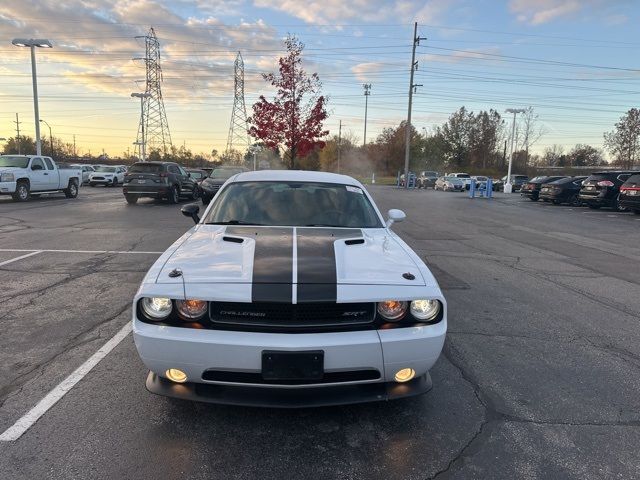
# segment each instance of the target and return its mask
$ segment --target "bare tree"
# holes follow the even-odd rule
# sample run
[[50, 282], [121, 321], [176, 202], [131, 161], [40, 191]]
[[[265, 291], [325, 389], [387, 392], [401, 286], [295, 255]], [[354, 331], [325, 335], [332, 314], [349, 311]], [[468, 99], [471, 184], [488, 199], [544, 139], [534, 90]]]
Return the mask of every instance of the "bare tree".
[[515, 150], [525, 150], [525, 169], [527, 165], [529, 157], [529, 150], [547, 131], [545, 127], [539, 123], [539, 117], [532, 107], [527, 107], [524, 112], [520, 115], [517, 126], [515, 140]]

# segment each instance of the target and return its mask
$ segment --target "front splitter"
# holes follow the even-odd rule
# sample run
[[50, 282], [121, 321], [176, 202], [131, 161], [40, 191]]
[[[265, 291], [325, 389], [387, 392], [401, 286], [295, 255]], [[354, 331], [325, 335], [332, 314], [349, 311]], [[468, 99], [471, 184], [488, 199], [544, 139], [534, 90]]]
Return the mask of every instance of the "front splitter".
[[213, 384], [193, 383], [177, 384], [150, 371], [146, 381], [146, 387], [149, 392], [160, 395], [192, 401], [243, 406], [277, 408], [304, 408], [361, 403], [398, 399], [423, 394], [431, 390], [433, 383], [429, 373], [405, 383], [372, 383], [352, 385], [305, 388], [280, 388], [233, 386]]

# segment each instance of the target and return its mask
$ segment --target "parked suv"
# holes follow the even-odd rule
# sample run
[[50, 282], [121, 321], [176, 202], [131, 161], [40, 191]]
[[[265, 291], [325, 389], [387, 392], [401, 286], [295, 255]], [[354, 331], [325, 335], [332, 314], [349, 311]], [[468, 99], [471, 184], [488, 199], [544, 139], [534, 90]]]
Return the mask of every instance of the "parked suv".
[[201, 200], [203, 204], [208, 204], [218, 192], [220, 188], [230, 177], [243, 172], [248, 171], [246, 168], [238, 166], [221, 166], [213, 170], [208, 177], [203, 180], [200, 185], [202, 192]]
[[[529, 177], [525, 175], [511, 175], [512, 192], [515, 192], [521, 189], [524, 184], [528, 182]], [[507, 179], [506, 175], [499, 180], [493, 181], [493, 191], [504, 191], [504, 185]]]
[[527, 197], [532, 201], [538, 201], [541, 189], [543, 184], [552, 182], [568, 177], [562, 176], [538, 176], [524, 184], [521, 188], [521, 194], [523, 197]]
[[600, 172], [595, 172], [584, 181], [578, 198], [590, 208], [597, 209], [603, 206], [612, 208], [619, 211], [624, 210], [624, 207], [619, 204], [620, 186], [633, 175], [640, 174], [640, 172], [626, 171], [604, 171]]
[[123, 192], [127, 203], [135, 204], [140, 197], [148, 197], [160, 199], [166, 199], [171, 203], [178, 203], [180, 197], [187, 197], [195, 200], [200, 197], [200, 191], [196, 183], [182, 167], [172, 162], [138, 162], [130, 167], [124, 179]]
[[640, 214], [640, 173], [630, 176], [620, 188], [619, 202], [620, 206], [628, 210], [632, 210], [636, 214]]

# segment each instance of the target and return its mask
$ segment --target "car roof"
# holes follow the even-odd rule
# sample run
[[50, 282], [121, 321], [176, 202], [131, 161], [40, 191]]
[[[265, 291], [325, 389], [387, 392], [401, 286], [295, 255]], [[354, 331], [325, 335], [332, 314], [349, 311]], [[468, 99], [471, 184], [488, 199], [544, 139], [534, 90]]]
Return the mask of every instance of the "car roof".
[[343, 184], [361, 186], [360, 182], [350, 176], [339, 174], [325, 172], [290, 170], [260, 170], [256, 171], [241, 172], [230, 179], [234, 182], [255, 181], [298, 181]]

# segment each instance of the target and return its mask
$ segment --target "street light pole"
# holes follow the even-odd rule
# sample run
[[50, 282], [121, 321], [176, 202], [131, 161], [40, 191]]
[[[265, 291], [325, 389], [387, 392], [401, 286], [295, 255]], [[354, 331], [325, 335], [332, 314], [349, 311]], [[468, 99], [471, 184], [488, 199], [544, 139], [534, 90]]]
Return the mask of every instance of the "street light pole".
[[504, 185], [504, 193], [512, 193], [512, 188], [511, 177], [513, 156], [515, 133], [516, 115], [519, 113], [523, 113], [526, 111], [523, 109], [514, 109], [510, 108], [506, 110], [506, 113], [513, 113], [512, 133], [511, 138], [511, 144], [509, 161], [508, 166], [508, 172], [506, 181]]
[[41, 156], [41, 149], [39, 111], [38, 101], [37, 78], [35, 52], [35, 47], [44, 48], [52, 48], [52, 45], [50, 41], [46, 39], [21, 39], [17, 38], [12, 41], [12, 45], [23, 47], [30, 47], [32, 71], [33, 99], [34, 103], [35, 125], [36, 147], [36, 154]]
[[39, 121], [43, 123], [48, 127], [50, 135], [50, 148], [51, 158], [55, 157], [54, 156], [54, 147], [52, 139], [52, 133], [51, 126], [44, 120], [40, 119]]
[[364, 135], [363, 146], [366, 146], [367, 128], [367, 124], [368, 102], [368, 96], [370, 95], [371, 85], [372, 84], [363, 84], [364, 89], [365, 103], [364, 129]]
[[141, 150], [142, 162], [146, 161], [146, 154], [145, 149], [146, 143], [146, 139], [144, 127], [144, 99], [151, 97], [151, 93], [137, 93], [133, 92], [135, 93], [131, 93], [131, 97], [136, 98], [140, 98], [140, 102], [141, 114], [140, 118], [141, 132], [141, 139], [133, 143], [136, 145], [141, 145]]

